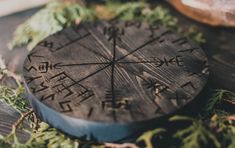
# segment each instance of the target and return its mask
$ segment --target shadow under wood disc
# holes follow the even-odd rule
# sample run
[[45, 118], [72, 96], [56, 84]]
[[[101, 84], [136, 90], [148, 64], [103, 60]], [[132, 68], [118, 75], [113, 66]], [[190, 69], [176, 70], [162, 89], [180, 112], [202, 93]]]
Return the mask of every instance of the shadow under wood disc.
[[115, 141], [127, 138], [144, 129], [148, 128], [151, 121], [157, 121], [159, 117], [163, 117], [177, 110], [195, 98], [203, 88], [207, 80], [208, 74], [208, 64], [206, 56], [200, 47], [191, 42], [186, 38], [158, 25], [150, 25], [146, 23], [112, 20], [114, 21], [101, 21], [93, 23], [83, 23], [75, 27], [66, 29], [48, 37], [36, 46], [29, 54], [24, 63], [24, 80], [30, 96], [32, 105], [38, 115], [45, 121], [49, 123], [53, 126], [75, 137], [82, 137], [88, 140], [94, 139], [100, 141]]

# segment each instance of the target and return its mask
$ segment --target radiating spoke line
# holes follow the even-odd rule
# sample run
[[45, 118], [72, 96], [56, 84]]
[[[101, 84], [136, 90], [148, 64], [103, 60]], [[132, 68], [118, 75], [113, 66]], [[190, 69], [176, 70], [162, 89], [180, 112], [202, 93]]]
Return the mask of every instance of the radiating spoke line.
[[[104, 49], [109, 50], [103, 43], [103, 42], [99, 40], [97, 36], [96, 36], [94, 32], [93, 34], [93, 30], [92, 32], [88, 27], [87, 29], [84, 25], [84, 28], [90, 33], [90, 35], [91, 33], [94, 38], [99, 44], [99, 45], [103, 47]], [[104, 34], [103, 37], [105, 38]], [[109, 59], [108, 57], [107, 59]], [[110, 61], [111, 61], [111, 60], [110, 59]]]
[[68, 67], [77, 66], [81, 66], [94, 65], [106, 65], [111, 63], [109, 62], [102, 63], [100, 62], [95, 62], [93, 63], [82, 63], [68, 64], [61, 64], [56, 66], [59, 67]]
[[157, 40], [161, 37], [159, 36], [157, 37], [156, 37], [152, 39], [141, 45], [135, 49], [131, 51], [125, 55], [114, 61], [116, 61], [117, 62], [132, 54], [140, 49], [153, 42], [156, 40]]
[[106, 57], [100, 53], [96, 51], [95, 51], [92, 49], [80, 43], [81, 44], [77, 44], [80, 46], [88, 50], [101, 57], [102, 57], [107, 60], [111, 62], [111, 60], [107, 57]]
[[[111, 79], [111, 85], [112, 99], [112, 108], [115, 108], [116, 104], [115, 106], [115, 90], [114, 85], [115, 87], [114, 82], [114, 76], [115, 66], [116, 52], [116, 33], [114, 30], [112, 34], [113, 38], [113, 60], [112, 64]], [[114, 116], [113, 116], [115, 121], [116, 121], [116, 117]], [[115, 115], [115, 111], [113, 114]]]
[[125, 64], [130, 64], [141, 63], [145, 64], [146, 63], [158, 63], [155, 61], [127, 61], [123, 62], [118, 62], [116, 63]]
[[70, 41], [67, 43], [63, 45], [62, 46], [55, 49], [56, 51], [59, 50], [60, 50], [60, 49], [72, 44], [72, 43], [76, 43], [75, 42], [84, 38], [90, 35], [90, 33], [88, 33], [86, 34], [71, 41]]
[[96, 74], [100, 72], [110, 66], [111, 66], [111, 63], [102, 68], [94, 72], [79, 80], [74, 82], [74, 83], [68, 86], [63, 88], [61, 91], [62, 91], [71, 87], [77, 84], [78, 84], [83, 81]]

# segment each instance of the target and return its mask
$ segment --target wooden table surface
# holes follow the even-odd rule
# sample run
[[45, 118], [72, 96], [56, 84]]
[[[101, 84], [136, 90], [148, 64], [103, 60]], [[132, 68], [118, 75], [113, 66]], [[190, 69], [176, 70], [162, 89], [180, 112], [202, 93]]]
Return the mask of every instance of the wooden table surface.
[[[235, 40], [234, 42], [235, 34], [235, 28], [212, 27], [198, 23], [190, 19], [185, 17], [177, 12], [170, 6], [164, 3], [166, 6], [170, 8], [173, 14], [178, 17], [181, 26], [197, 25], [204, 34], [206, 38], [207, 42], [202, 46], [208, 57], [209, 58], [210, 74], [209, 86], [213, 88], [222, 88], [231, 90], [235, 91]], [[12, 51], [8, 50], [6, 43], [10, 41], [12, 34], [16, 27], [18, 25], [23, 22], [39, 9], [30, 10], [0, 18], [0, 53], [4, 58], [9, 67], [12, 68], [16, 67], [16, 71], [21, 74], [22, 70], [22, 65], [25, 58], [28, 52], [25, 48], [19, 48]], [[18, 114], [4, 103], [0, 103], [0, 134], [6, 135], [10, 130], [10, 126], [17, 118]], [[27, 135], [23, 132], [19, 132], [20, 136], [23, 140], [27, 139]], [[1, 119], [7, 119], [4, 121], [9, 121], [7, 125]]]

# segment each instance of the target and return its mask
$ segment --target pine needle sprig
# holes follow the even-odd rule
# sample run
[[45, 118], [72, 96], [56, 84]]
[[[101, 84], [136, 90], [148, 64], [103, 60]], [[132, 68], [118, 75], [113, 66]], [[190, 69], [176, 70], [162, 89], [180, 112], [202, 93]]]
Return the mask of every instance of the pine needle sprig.
[[144, 9], [148, 9], [148, 5], [147, 7], [146, 3], [140, 2], [131, 2], [124, 4], [119, 6], [119, 7], [116, 8], [115, 13], [115, 18], [117, 18], [125, 20], [142, 20], [145, 18], [143, 18], [144, 16], [143, 11]]
[[123, 4], [117, 3], [113, 4], [109, 2], [107, 5], [109, 11], [112, 7], [112, 11], [114, 18], [116, 18], [126, 20], [132, 20], [143, 21], [147, 22], [151, 24], [156, 24], [164, 26], [180, 33], [184, 34], [184, 35], [197, 43], [201, 44], [206, 42], [205, 38], [201, 32], [200, 32], [196, 26], [190, 26], [187, 28], [182, 29], [184, 28], [179, 27], [178, 19], [171, 14], [170, 10], [160, 5], [158, 5], [153, 8], [147, 3], [145, 2], [131, 2]]
[[159, 5], [152, 9], [148, 3], [140, 2], [131, 2], [124, 4], [119, 7], [115, 10], [115, 18], [126, 20], [133, 20], [144, 21], [148, 22], [152, 24], [157, 24], [174, 29], [178, 28], [177, 27], [177, 23], [178, 21], [176, 17], [173, 17], [168, 9], [163, 7]]
[[75, 139], [72, 139], [60, 132], [56, 129], [55, 128], [51, 128], [49, 125], [44, 122], [42, 122], [39, 124], [39, 128], [33, 132], [32, 133], [31, 138], [27, 141], [25, 145], [28, 147], [46, 147], [55, 148], [59, 147], [74, 148], [78, 148], [79, 144], [79, 141]]
[[209, 98], [206, 104], [205, 109], [206, 112], [209, 113], [213, 111], [215, 109], [216, 105], [220, 104], [224, 99], [225, 102], [225, 100], [230, 102], [234, 102], [235, 98], [235, 93], [227, 90], [221, 89], [215, 89], [211, 98]]
[[194, 119], [189, 117], [181, 116], [174, 116], [170, 118], [170, 121], [188, 121], [192, 123], [192, 124], [184, 129], [182, 129], [178, 131], [174, 134], [174, 138], [177, 138], [182, 140], [182, 145], [181, 143], [182, 148], [201, 148], [203, 144], [208, 146], [211, 142], [216, 148], [221, 148], [221, 144], [220, 143], [212, 132], [205, 127], [203, 121], [199, 119]]

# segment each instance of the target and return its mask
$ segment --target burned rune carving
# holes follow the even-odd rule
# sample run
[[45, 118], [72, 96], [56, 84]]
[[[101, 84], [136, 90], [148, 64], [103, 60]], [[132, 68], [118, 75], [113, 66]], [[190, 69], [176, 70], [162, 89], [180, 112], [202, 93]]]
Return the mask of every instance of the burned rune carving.
[[146, 23], [131, 21], [115, 21], [111, 22], [102, 21], [94, 23], [82, 24], [78, 27], [66, 29], [47, 38], [37, 45], [29, 55], [24, 64], [24, 79], [31, 93], [43, 103], [61, 113], [74, 117], [98, 121], [110, 121], [115, 122], [138, 121], [162, 116], [169, 113], [190, 101], [200, 92], [205, 83], [204, 79], [207, 78], [208, 73], [204, 72], [208, 67], [207, 60], [201, 49], [195, 45], [191, 45], [187, 38], [179, 36], [170, 30], [157, 25], [150, 25]]

